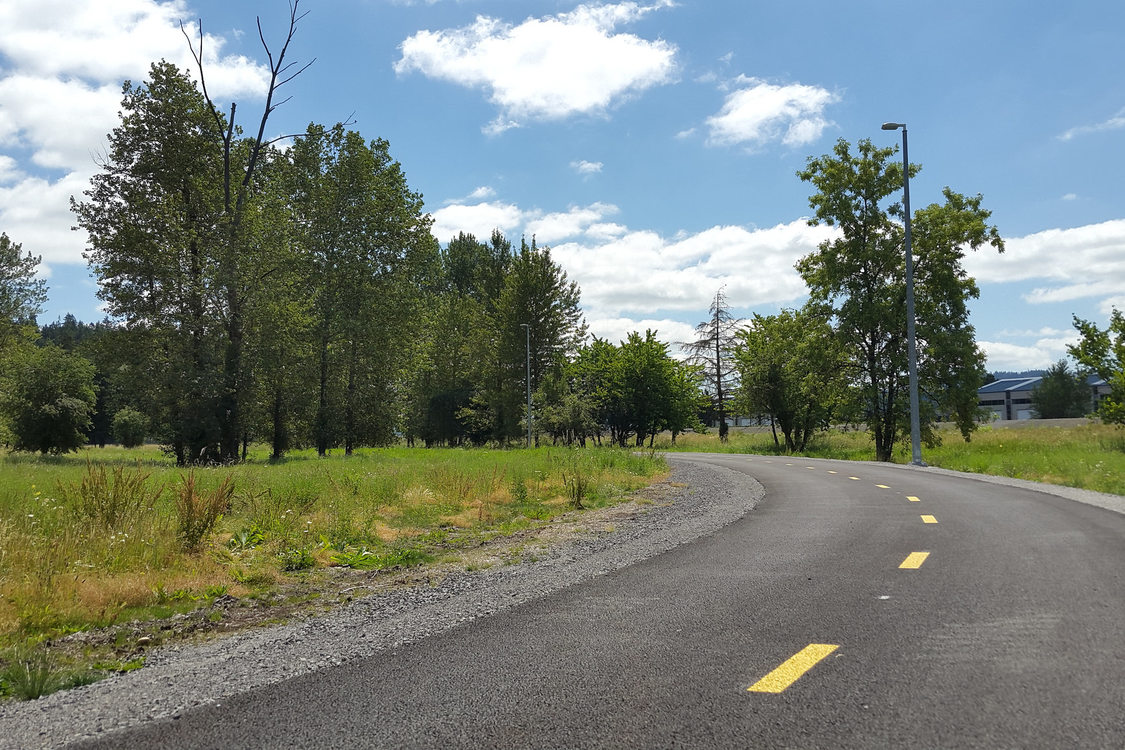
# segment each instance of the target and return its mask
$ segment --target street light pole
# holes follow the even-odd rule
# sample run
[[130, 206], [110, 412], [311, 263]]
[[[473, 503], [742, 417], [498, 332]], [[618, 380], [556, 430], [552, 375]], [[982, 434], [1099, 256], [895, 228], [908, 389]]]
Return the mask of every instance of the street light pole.
[[882, 126], [883, 130], [902, 130], [904, 217], [905, 233], [904, 237], [906, 273], [906, 299], [910, 417], [912, 465], [925, 466], [921, 455], [920, 434], [920, 424], [914, 301], [913, 269], [911, 235], [911, 217], [909, 191], [909, 171], [907, 127], [905, 123], [886, 122]]
[[527, 403], [526, 412], [527, 434], [527, 447], [531, 449], [532, 443], [531, 380], [530, 357], [530, 329], [529, 324], [519, 324], [525, 329], [526, 339], [526, 385]]

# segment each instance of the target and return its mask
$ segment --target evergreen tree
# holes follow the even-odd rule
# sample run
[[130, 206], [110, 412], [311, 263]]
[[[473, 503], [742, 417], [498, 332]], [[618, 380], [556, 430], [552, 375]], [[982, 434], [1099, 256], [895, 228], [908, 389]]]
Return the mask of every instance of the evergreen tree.
[[716, 293], [709, 310], [710, 318], [698, 324], [696, 328], [697, 339], [681, 344], [685, 351], [689, 353], [692, 361], [701, 366], [711, 401], [712, 408], [718, 417], [720, 442], [727, 442], [729, 428], [727, 418], [737, 381], [737, 369], [734, 365], [733, 356], [737, 332], [742, 321], [731, 314], [729, 305], [721, 287]]
[[1036, 417], [1041, 419], [1074, 418], [1085, 416], [1092, 408], [1091, 390], [1086, 383], [1086, 377], [1081, 373], [1072, 373], [1064, 359], [1049, 367], [1038, 387], [1032, 392], [1031, 401]]

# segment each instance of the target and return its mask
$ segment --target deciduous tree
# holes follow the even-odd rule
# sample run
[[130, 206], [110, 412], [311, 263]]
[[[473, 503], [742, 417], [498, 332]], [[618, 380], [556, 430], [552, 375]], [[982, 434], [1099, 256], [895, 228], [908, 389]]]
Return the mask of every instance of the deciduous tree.
[[769, 415], [775, 444], [780, 447], [776, 429], [781, 428], [785, 450], [791, 452], [804, 450], [813, 433], [828, 427], [833, 416], [839, 417], [846, 399], [847, 385], [845, 374], [847, 363], [840, 350], [838, 341], [824, 312], [810, 306], [800, 310], [786, 310], [771, 316], [755, 315], [746, 328], [739, 332], [734, 359], [739, 372], [739, 402], [748, 414]]
[[1096, 413], [1106, 423], [1125, 424], [1125, 315], [1115, 307], [1111, 313], [1108, 327], [1103, 330], [1093, 323], [1074, 316], [1074, 324], [1082, 338], [1079, 343], [1068, 347], [1069, 354], [1082, 366], [1097, 374], [1110, 387], [1110, 393], [1102, 397], [1098, 403]]
[[[821, 243], [817, 251], [801, 259], [796, 266], [809, 288], [811, 301], [829, 307], [836, 334], [850, 363], [849, 374], [860, 390], [864, 418], [873, 436], [877, 460], [890, 461], [895, 443], [908, 428], [905, 268], [901, 203], [890, 201], [902, 191], [902, 163], [892, 159], [898, 148], [878, 148], [866, 139], [859, 142], [854, 153], [848, 141], [839, 140], [832, 154], [811, 158], [798, 176], [817, 190], [809, 199], [816, 216], [809, 223], [839, 227], [839, 236]], [[988, 245], [1002, 252], [1003, 243], [996, 228], [988, 223], [990, 212], [982, 208], [982, 196], [967, 197], [945, 188], [943, 202], [922, 208], [913, 215], [914, 276], [922, 427], [926, 438], [933, 440], [932, 424], [940, 412], [954, 414], [966, 440], [975, 426], [976, 391], [984, 375], [984, 357], [976, 345], [966, 302], [979, 294], [975, 281], [966, 275], [962, 261], [966, 252]], [[920, 168], [910, 165], [911, 176]]]

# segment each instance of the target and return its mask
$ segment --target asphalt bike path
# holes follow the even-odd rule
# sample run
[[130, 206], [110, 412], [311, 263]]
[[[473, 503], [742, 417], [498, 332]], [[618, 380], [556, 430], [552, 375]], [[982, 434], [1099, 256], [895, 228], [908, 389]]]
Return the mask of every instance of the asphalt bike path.
[[708, 537], [604, 576], [398, 649], [279, 683], [98, 740], [82, 747], [710, 747], [1012, 747], [1125, 747], [1125, 515], [1032, 490], [897, 466], [837, 461], [700, 454], [671, 456], [749, 473], [766, 488], [757, 509]]

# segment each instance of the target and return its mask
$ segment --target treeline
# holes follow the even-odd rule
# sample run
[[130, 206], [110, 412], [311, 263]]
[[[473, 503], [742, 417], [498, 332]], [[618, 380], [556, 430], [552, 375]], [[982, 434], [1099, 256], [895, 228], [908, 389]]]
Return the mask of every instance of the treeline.
[[[431, 220], [384, 140], [367, 141], [344, 126], [312, 125], [286, 149], [240, 134], [185, 73], [164, 62], [154, 64], [143, 86], [125, 82], [120, 125], [111, 133], [104, 165], [73, 210], [90, 240], [86, 254], [110, 318], [95, 325], [68, 318], [42, 328], [38, 348], [8, 357], [10, 383], [43, 381], [38, 392], [9, 397], [9, 441], [16, 449], [70, 451], [84, 438], [97, 443], [140, 431], [166, 447], [179, 464], [228, 462], [244, 458], [250, 442], [268, 442], [276, 459], [295, 447], [314, 447], [319, 454], [404, 440], [434, 445], [504, 445], [521, 439], [526, 430], [526, 389], [536, 388], [534, 434], [563, 442], [641, 439], [665, 428], [680, 431], [696, 423], [698, 379], [690, 367], [676, 363], [652, 334], [614, 344], [587, 341], [577, 286], [534, 239], [515, 246], [497, 230], [486, 242], [462, 233], [442, 248], [430, 232]], [[45, 298], [41, 284], [21, 308], [25, 320]], [[27, 254], [16, 275], [30, 280], [37, 259]]]

